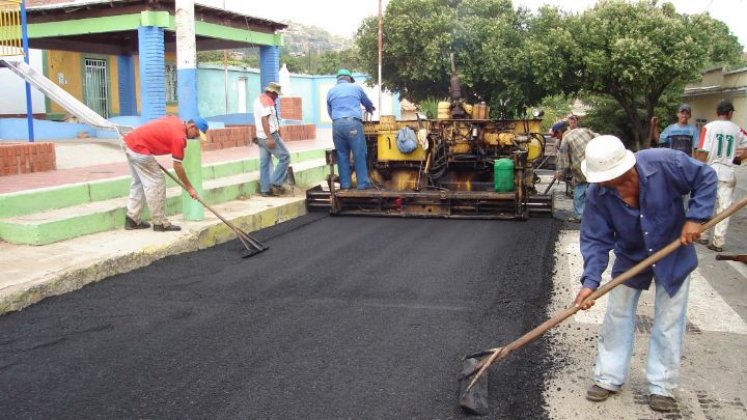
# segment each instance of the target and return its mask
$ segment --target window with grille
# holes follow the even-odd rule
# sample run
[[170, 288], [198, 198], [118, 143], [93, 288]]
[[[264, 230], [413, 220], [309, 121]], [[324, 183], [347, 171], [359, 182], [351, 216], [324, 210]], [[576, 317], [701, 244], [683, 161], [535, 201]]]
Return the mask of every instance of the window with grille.
[[166, 99], [167, 103], [177, 103], [177, 68], [176, 64], [170, 63], [165, 64], [165, 73], [166, 95]]

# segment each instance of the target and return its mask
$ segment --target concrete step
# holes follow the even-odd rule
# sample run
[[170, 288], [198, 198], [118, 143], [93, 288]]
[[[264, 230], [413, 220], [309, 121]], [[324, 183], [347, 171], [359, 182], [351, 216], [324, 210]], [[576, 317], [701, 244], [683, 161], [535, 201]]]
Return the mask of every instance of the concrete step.
[[[127, 197], [131, 178], [128, 173], [123, 175], [95, 181], [62, 185], [54, 187], [34, 189], [12, 193], [0, 194], [0, 219], [33, 214], [50, 210], [58, 209], [122, 197]], [[206, 181], [250, 172], [258, 170], [259, 164], [258, 157], [246, 159], [240, 159], [215, 163], [203, 164], [202, 173], [202, 180]], [[291, 152], [291, 162], [298, 163], [310, 160], [324, 159], [325, 153], [323, 149], [312, 149], [303, 151]], [[174, 182], [167, 178], [167, 186], [174, 187]]]
[[[118, 197], [88, 202], [51, 210], [38, 211], [33, 213], [0, 219], [0, 239], [13, 244], [30, 245], [44, 245], [94, 233], [123, 228], [126, 211], [127, 198], [125, 194]], [[247, 199], [259, 191], [259, 172], [255, 170], [231, 175], [228, 167], [212, 168], [214, 176], [203, 180], [203, 188], [202, 199], [209, 204], [218, 204], [238, 199]], [[295, 195], [302, 196], [306, 186], [314, 185], [324, 179], [327, 170], [324, 158], [298, 161], [292, 164], [297, 185]], [[182, 200], [182, 191], [178, 186], [167, 187], [167, 215], [181, 214]], [[239, 166], [244, 167], [247, 162], [239, 161]], [[143, 220], [147, 220], [149, 216], [146, 211]], [[224, 172], [219, 177], [216, 170]]]

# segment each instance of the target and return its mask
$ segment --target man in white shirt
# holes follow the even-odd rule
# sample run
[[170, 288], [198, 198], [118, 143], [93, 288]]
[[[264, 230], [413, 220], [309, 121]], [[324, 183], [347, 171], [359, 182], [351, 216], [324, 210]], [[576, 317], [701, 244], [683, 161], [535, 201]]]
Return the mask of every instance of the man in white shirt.
[[[287, 148], [279, 134], [279, 123], [276, 105], [276, 101], [281, 91], [281, 86], [275, 82], [270, 82], [263, 92], [254, 102], [254, 117], [256, 129], [255, 143], [259, 146], [260, 156], [260, 195], [267, 197], [285, 195], [288, 191], [283, 185], [286, 180], [290, 159], [290, 155]], [[278, 160], [278, 164], [273, 168], [272, 155]]]
[[[727, 101], [721, 101], [717, 107], [717, 119], [705, 125], [700, 133], [700, 140], [695, 155], [697, 159], [705, 162], [715, 170], [718, 176], [717, 200], [716, 205], [716, 213], [722, 212], [732, 204], [736, 187], [735, 162], [744, 157], [744, 149], [747, 144], [747, 138], [736, 124], [731, 121], [734, 111], [733, 103]], [[701, 238], [700, 243], [707, 245], [709, 249], [722, 253], [729, 221], [729, 217], [715, 226], [711, 242], [706, 238]]]

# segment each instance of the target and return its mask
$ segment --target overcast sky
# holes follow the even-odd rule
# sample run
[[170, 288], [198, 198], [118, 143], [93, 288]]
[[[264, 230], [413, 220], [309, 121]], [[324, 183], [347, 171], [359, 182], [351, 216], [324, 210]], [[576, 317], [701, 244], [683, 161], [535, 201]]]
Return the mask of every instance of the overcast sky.
[[[335, 35], [353, 36], [361, 21], [364, 17], [377, 15], [379, 0], [198, 0], [194, 0], [198, 3], [207, 4], [212, 6], [236, 11], [248, 15], [276, 20], [287, 20], [320, 27]], [[726, 23], [733, 34], [737, 36], [741, 44], [747, 48], [747, 22], [744, 11], [747, 7], [747, 0], [670, 0], [675, 6], [678, 12], [690, 14], [709, 12], [711, 16]], [[514, 7], [523, 6], [536, 10], [541, 4], [552, 4], [568, 11], [582, 11], [596, 3], [596, 0], [513, 0]], [[382, 0], [382, 5], [385, 9], [390, 0]]]

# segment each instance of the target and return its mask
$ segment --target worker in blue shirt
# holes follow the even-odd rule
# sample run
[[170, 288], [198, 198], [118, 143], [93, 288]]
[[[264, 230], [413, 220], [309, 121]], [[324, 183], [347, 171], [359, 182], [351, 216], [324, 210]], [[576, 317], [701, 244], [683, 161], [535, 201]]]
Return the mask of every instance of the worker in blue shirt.
[[[649, 288], [652, 280], [655, 284], [655, 314], [649, 344], [646, 373], [649, 390], [649, 405], [653, 410], [666, 412], [677, 408], [673, 392], [679, 385], [680, 356], [685, 329], [690, 274], [697, 266], [696, 250], [691, 244], [700, 238], [703, 222], [710, 218], [715, 204], [717, 176], [712, 168], [680, 152], [669, 149], [647, 149], [634, 154], [626, 149], [620, 140], [613, 136], [601, 136], [589, 141], [581, 168], [589, 183], [580, 237], [584, 268], [581, 280], [582, 286], [574, 301], [576, 307], [587, 309], [593, 305], [593, 301], [581, 304], [600, 284], [602, 274], [609, 264], [609, 251], [616, 253], [611, 276], [616, 277], [678, 238], [683, 245], [641, 273], [609, 292], [607, 312], [599, 335], [598, 350], [592, 385], [585, 396], [591, 401], [603, 401], [622, 387], [628, 374], [636, 325], [636, 308], [641, 291]], [[690, 194], [686, 215], [682, 199]]]
[[677, 122], [668, 126], [661, 134], [659, 140], [659, 144], [664, 147], [668, 147], [673, 149], [682, 151], [692, 157], [694, 149], [698, 146], [699, 141], [699, 131], [695, 126], [688, 124], [691, 117], [691, 107], [687, 104], [682, 104], [678, 107]]
[[351, 150], [353, 155], [353, 161], [357, 182], [357, 189], [362, 190], [370, 188], [371, 184], [368, 176], [366, 156], [367, 148], [361, 117], [361, 105], [365, 108], [367, 112], [372, 113], [375, 109], [372, 103], [363, 90], [361, 86], [354, 84], [354, 79], [348, 69], [340, 69], [337, 74], [337, 85], [328, 91], [327, 98], [327, 106], [329, 115], [333, 122], [333, 140], [336, 150], [340, 188], [346, 190], [352, 187], [350, 156]]

